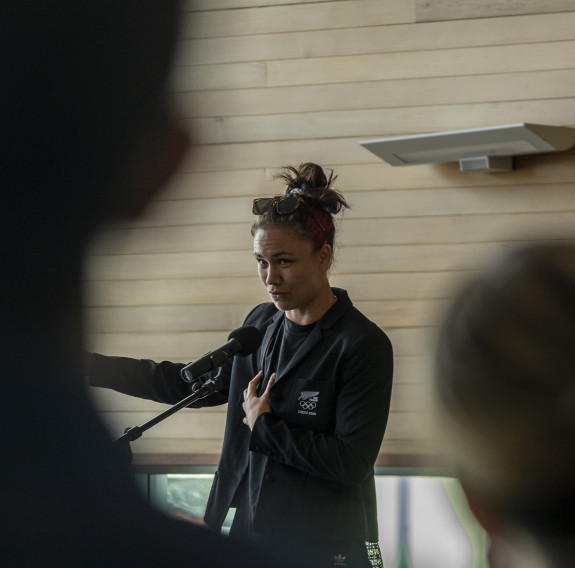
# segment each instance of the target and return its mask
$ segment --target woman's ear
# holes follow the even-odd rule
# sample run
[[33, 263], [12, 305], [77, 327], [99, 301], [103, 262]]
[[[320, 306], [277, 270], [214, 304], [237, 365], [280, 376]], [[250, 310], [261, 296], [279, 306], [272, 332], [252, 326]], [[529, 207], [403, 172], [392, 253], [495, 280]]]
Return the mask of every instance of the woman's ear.
[[320, 261], [320, 266], [323, 270], [327, 270], [331, 263], [333, 253], [331, 245], [327, 243], [324, 243], [318, 252], [319, 257]]

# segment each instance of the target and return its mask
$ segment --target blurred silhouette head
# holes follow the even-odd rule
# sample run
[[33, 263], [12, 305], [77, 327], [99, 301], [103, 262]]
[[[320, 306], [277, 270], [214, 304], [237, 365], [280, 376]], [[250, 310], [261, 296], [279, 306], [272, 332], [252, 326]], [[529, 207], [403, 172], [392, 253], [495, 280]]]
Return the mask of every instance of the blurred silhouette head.
[[22, 257], [36, 252], [36, 278], [57, 259], [43, 257], [38, 251], [50, 249], [65, 259], [67, 251], [80, 249], [96, 227], [110, 217], [135, 213], [169, 174], [181, 156], [187, 138], [175, 124], [168, 93], [170, 64], [176, 40], [179, 3], [172, 0], [117, 0], [38, 2], [34, 0], [6, 0], [0, 8], [0, 188], [3, 205], [0, 209], [0, 232], [4, 244], [0, 259], [2, 263], [12, 267], [22, 263]]
[[524, 530], [539, 540], [572, 538], [575, 533], [575, 366], [575, 246], [568, 244], [541, 244], [520, 249], [510, 254], [465, 287], [451, 307], [440, 332], [435, 378], [438, 418], [444, 427], [441, 431], [450, 444], [461, 481], [470, 498], [470, 504], [486, 528], [491, 528], [490, 513]]

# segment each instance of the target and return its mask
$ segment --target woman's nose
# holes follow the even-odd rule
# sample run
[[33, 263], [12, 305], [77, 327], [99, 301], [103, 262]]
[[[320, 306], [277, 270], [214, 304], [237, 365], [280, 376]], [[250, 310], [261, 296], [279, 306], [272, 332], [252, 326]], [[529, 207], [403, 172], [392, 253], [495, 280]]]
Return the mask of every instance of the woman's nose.
[[267, 271], [266, 278], [266, 284], [270, 285], [277, 284], [279, 280], [279, 271], [270, 266]]

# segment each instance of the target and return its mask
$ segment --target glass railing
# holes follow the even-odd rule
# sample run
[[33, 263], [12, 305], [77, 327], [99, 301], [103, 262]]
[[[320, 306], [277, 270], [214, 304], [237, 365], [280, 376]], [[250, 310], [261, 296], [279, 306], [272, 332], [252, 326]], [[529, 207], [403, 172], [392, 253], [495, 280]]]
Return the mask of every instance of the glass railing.
[[[457, 480], [424, 470], [404, 470], [392, 468], [376, 468], [376, 487], [378, 502], [380, 544], [385, 568], [490, 568], [487, 559], [488, 538], [469, 510], [463, 493]], [[190, 521], [201, 522], [212, 482], [214, 467], [190, 467], [175, 468], [149, 468], [138, 470], [138, 478], [153, 505], [168, 513]], [[224, 523], [223, 532], [228, 532], [233, 516], [233, 510]]]

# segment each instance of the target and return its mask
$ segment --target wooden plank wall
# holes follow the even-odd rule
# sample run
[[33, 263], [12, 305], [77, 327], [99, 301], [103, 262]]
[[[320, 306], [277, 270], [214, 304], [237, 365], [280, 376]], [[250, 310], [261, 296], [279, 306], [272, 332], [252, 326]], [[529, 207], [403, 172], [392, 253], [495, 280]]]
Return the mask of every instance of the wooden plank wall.
[[[136, 225], [118, 225], [103, 233], [90, 254], [87, 271], [88, 348], [107, 354], [189, 361], [222, 344], [252, 306], [267, 299], [251, 256], [251, 198], [277, 192], [270, 175], [281, 165], [313, 161], [332, 168], [339, 174], [338, 185], [353, 207], [342, 220], [337, 261], [332, 276], [333, 284], [347, 288], [356, 305], [388, 332], [396, 349], [396, 373], [391, 418], [379, 463], [417, 464], [437, 446], [428, 426], [426, 407], [432, 345], [438, 317], [459, 283], [504, 249], [526, 240], [571, 238], [575, 208], [575, 167], [572, 153], [518, 158], [514, 172], [501, 174], [461, 173], [455, 163], [395, 168], [383, 163], [357, 143], [362, 139], [528, 122], [575, 127], [575, 8], [569, 0], [201, 0], [185, 4], [185, 23], [174, 83], [177, 100], [197, 144], [176, 178]], [[221, 445], [225, 408], [181, 412], [151, 430], [132, 446], [138, 463], [215, 463]], [[117, 434], [126, 426], [143, 423], [163, 409], [160, 405], [94, 389], [102, 413]]]

